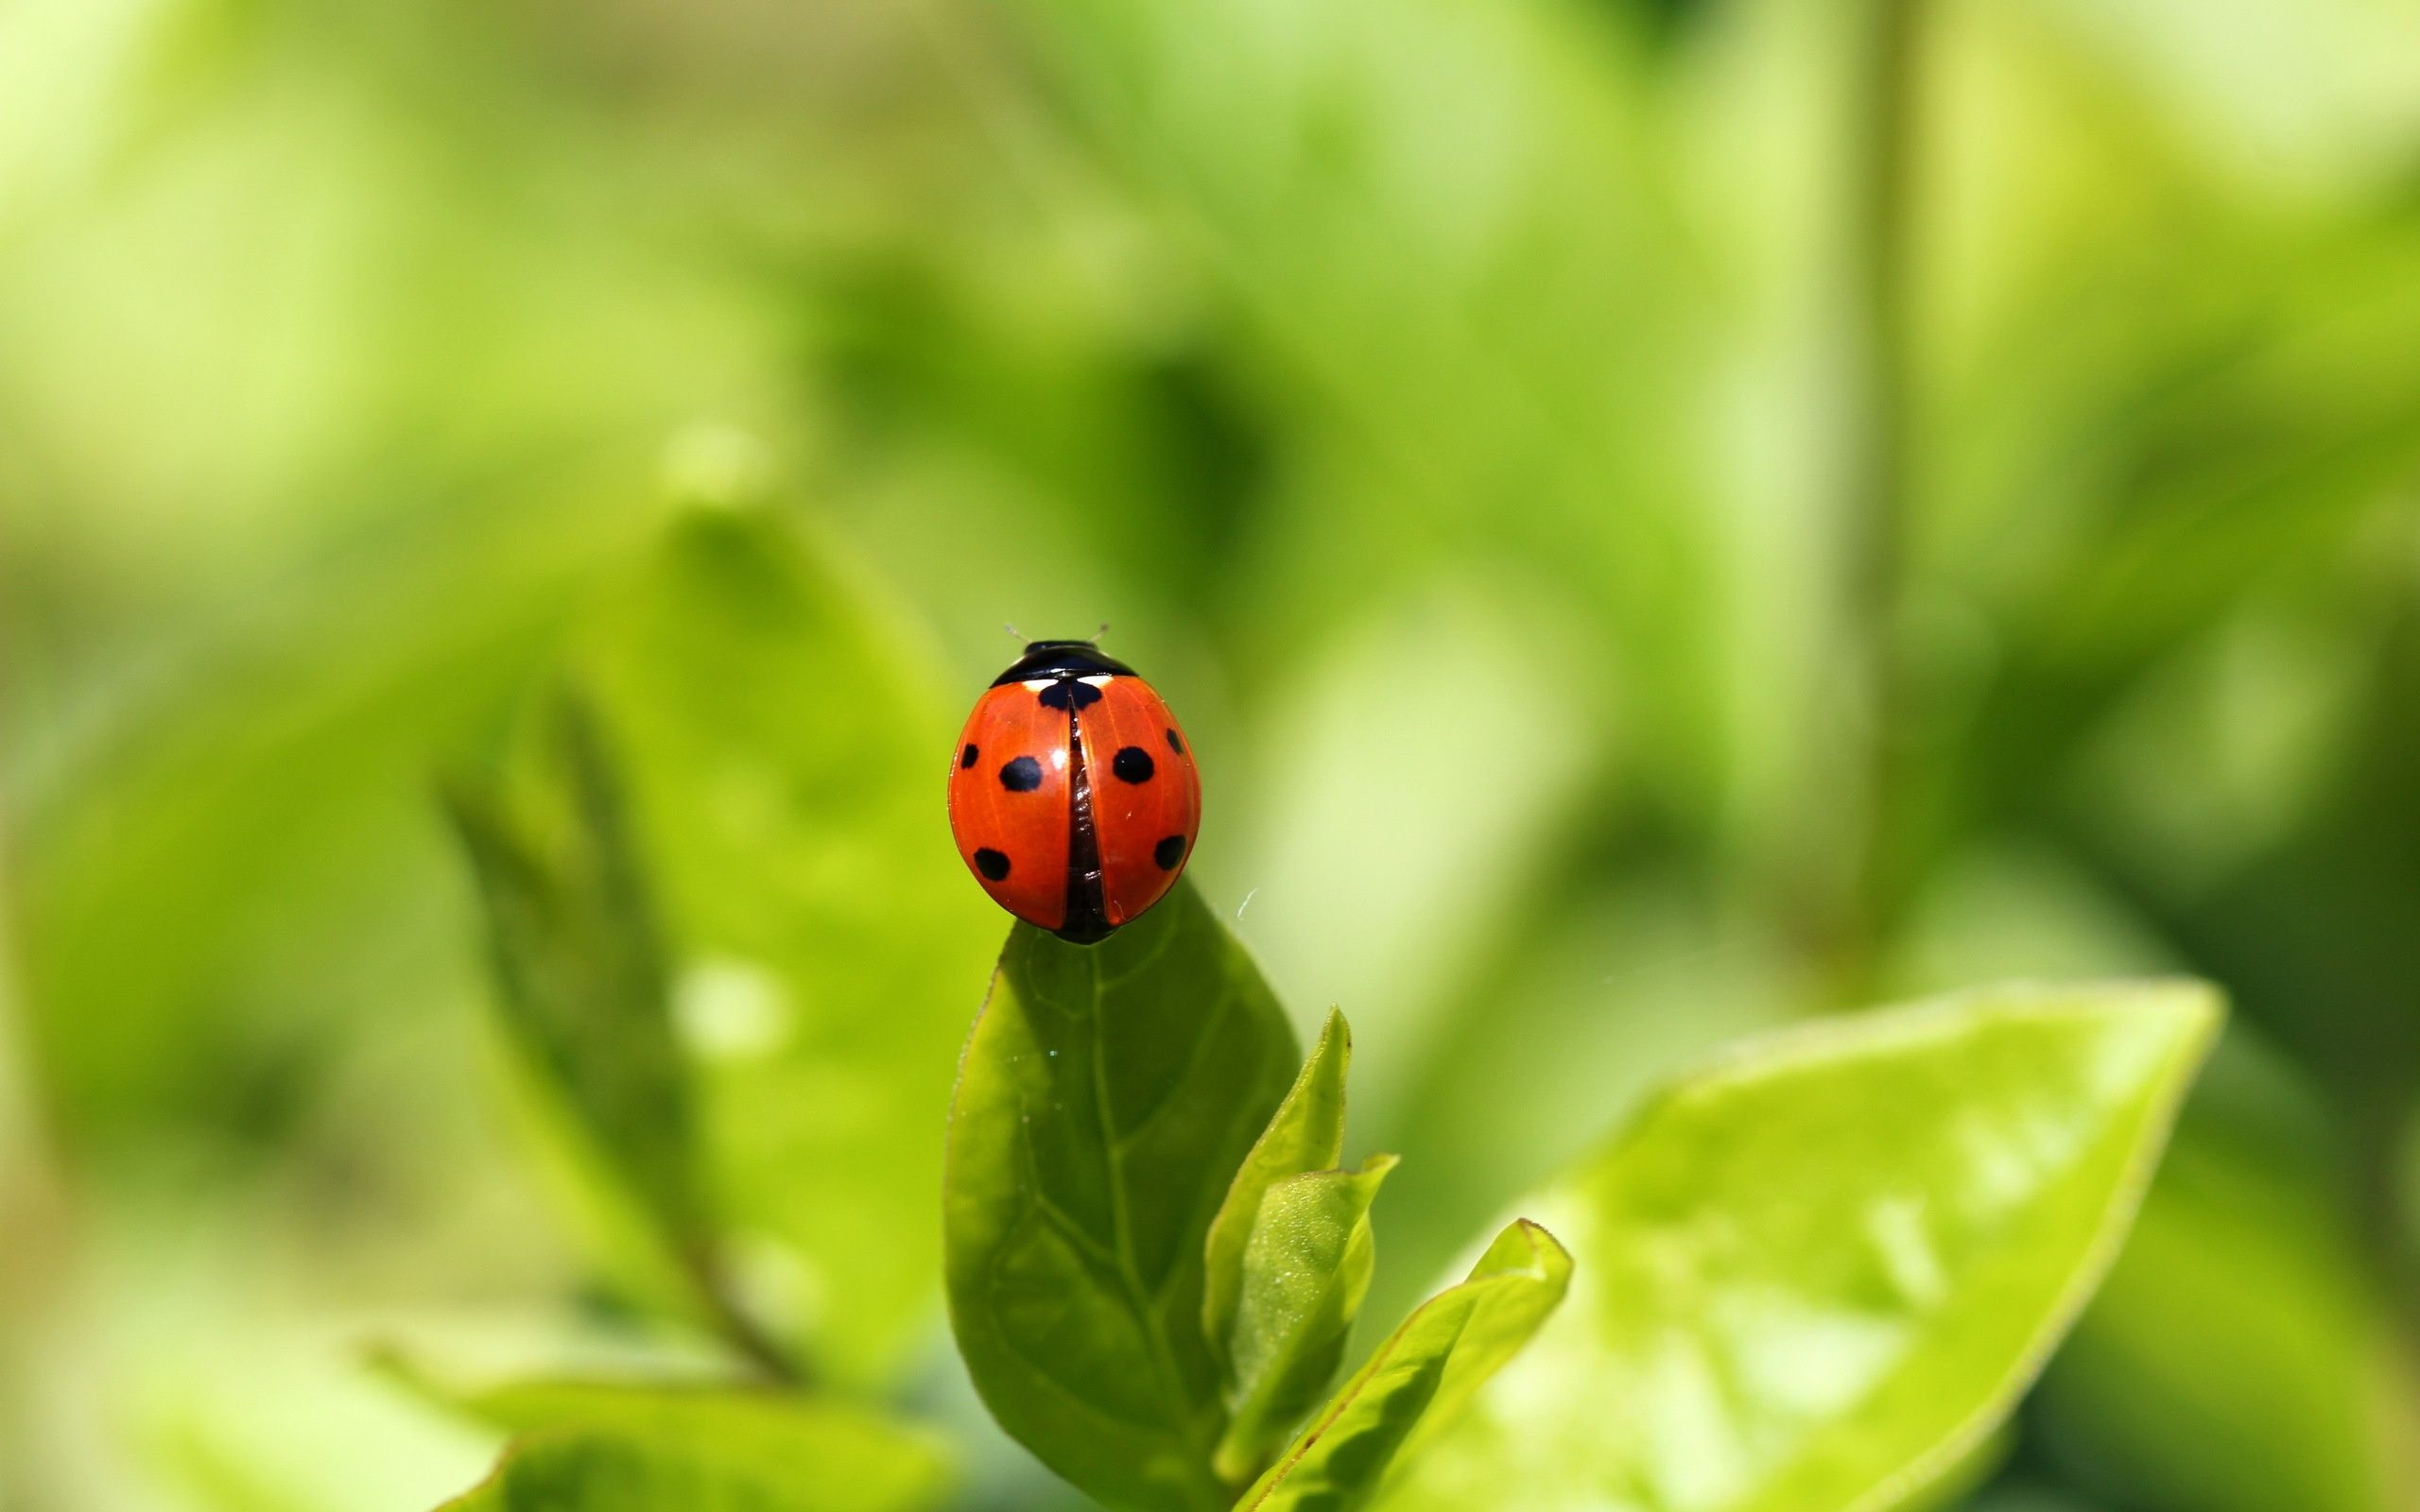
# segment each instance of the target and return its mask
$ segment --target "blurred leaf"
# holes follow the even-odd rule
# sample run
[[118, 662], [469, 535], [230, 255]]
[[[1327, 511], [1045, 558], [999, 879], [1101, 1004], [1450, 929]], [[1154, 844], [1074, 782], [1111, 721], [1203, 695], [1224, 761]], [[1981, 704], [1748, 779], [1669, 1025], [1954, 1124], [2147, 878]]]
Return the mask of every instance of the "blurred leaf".
[[626, 485], [581, 475], [579, 511], [559, 493], [517, 489], [383, 532], [375, 552], [334, 562], [283, 594], [253, 590], [243, 618], [169, 649], [151, 675], [112, 679], [90, 707], [36, 717], [6, 752], [6, 789], [31, 1047], [72, 1145], [126, 1139], [164, 1125], [220, 1135], [283, 1134], [308, 1087], [297, 1083], [333, 1039], [367, 1014], [432, 1015], [458, 1000], [475, 979], [457, 908], [458, 866], [428, 821], [427, 774], [441, 754], [501, 715], [550, 655], [576, 588], [628, 544], [634, 509]]
[[1228, 1346], [1243, 1284], [1245, 1254], [1266, 1192], [1286, 1177], [1335, 1167], [1342, 1159], [1346, 1091], [1352, 1048], [1350, 1028], [1340, 1010], [1331, 1009], [1318, 1040], [1285, 1098], [1238, 1169], [1211, 1225], [1205, 1246], [1205, 1281], [1202, 1328], [1214, 1352], [1224, 1366], [1232, 1363]]
[[1995, 1486], [1965, 1504], [1968, 1512], [2105, 1512], [2094, 1504], [2031, 1485]]
[[1888, 1503], [1888, 1512], [1966, 1512], [1974, 1506], [1979, 1489], [1996, 1479], [2011, 1458], [2012, 1451], [2022, 1435], [2016, 1421], [2006, 1421], [1981, 1436], [1928, 1481]]
[[1652, 1089], [1735, 1040], [1789, 1018], [1795, 986], [1783, 949], [1743, 907], [1721, 907], [1701, 881], [1670, 867], [1609, 868], [1582, 852], [1540, 878], [1522, 899], [1526, 934], [1507, 939], [1461, 990], [1402, 1096], [1404, 1112], [1380, 1143], [1403, 1155], [1406, 1165], [1390, 1181], [1387, 1250], [1370, 1305], [1379, 1315], [1402, 1316], [1505, 1214], [1506, 1194], [1535, 1190], [1595, 1150]]
[[1347, 1512], [1369, 1502], [1392, 1466], [1452, 1421], [1478, 1390], [1528, 1343], [1566, 1294], [1572, 1271], [1571, 1258], [1547, 1230], [1523, 1219], [1504, 1229], [1462, 1281], [1422, 1305], [1371, 1358], [1237, 1506], [1239, 1512]]
[[700, 1382], [667, 1383], [562, 1376], [467, 1383], [442, 1379], [407, 1357], [389, 1352], [373, 1362], [386, 1376], [429, 1402], [504, 1432], [522, 1435], [566, 1427], [595, 1428], [619, 1433], [697, 1436], [743, 1444], [758, 1434], [807, 1447], [821, 1440], [846, 1453], [864, 1452], [870, 1463], [879, 1454], [931, 1478], [941, 1471], [941, 1451], [930, 1435], [864, 1408], [773, 1389]]
[[2124, 1253], [2042, 1384], [2037, 1410], [2049, 1444], [2078, 1480], [2115, 1504], [2168, 1512], [2380, 1512], [2411, 1503], [2392, 1489], [2394, 1392], [2411, 1387], [2396, 1378], [2393, 1322], [2323, 1200], [2325, 1173], [2302, 1169], [2271, 1146], [2249, 1147], [2187, 1135], [2162, 1172]]
[[1613, 1500], [1723, 1512], [1875, 1508], [1903, 1500], [1958, 1466], [2026, 1386], [2112, 1258], [2220, 1016], [2214, 995], [2197, 984], [2159, 983], [1982, 991], [1921, 1008], [1826, 1023], [1741, 1052], [1665, 1093], [1617, 1140], [1534, 1206], [1584, 1257], [1572, 1302], [1505, 1375], [1472, 1419], [1415, 1466], [1401, 1508], [1459, 1507], [1512, 1500], [1530, 1512], [1599, 1507]]
[[[1491, 951], [1532, 923], [1518, 897], [1541, 853], [1570, 842], [1599, 745], [1588, 704], [1555, 669], [1589, 660], [1531, 582], [1472, 583], [1467, 576], [1441, 581], [1316, 643], [1299, 644], [1254, 687], [1262, 705], [1256, 798], [1225, 848], [1205, 848], [1202, 860], [1235, 895], [1252, 895], [1238, 926], [1289, 1000], [1350, 1004], [1360, 1033], [1355, 1099], [1365, 1135], [1392, 1149], [1418, 1116], [1404, 1084], [1466, 983], [1494, 1005]], [[1339, 902], [1348, 900], [1354, 927], [1336, 928]]]
[[[1689, 441], [1702, 428], [1712, 282], [1682, 225], [1639, 62], [1584, 8], [1425, 0], [1272, 10], [1253, 0], [1137, 6], [1104, 0], [1028, 0], [1017, 6], [1058, 108], [1110, 177], [1163, 225], [1175, 260], [1207, 285], [1246, 371], [1274, 399], [1284, 465], [1234, 574], [1238, 639], [1253, 644], [1252, 671], [1275, 676], [1368, 609], [1443, 576], [1462, 582], [1506, 567], [1528, 604], [1586, 606], [1594, 640], [1530, 718], [1616, 696], [1634, 711], [1634, 782], [1651, 789], [1698, 793], [1720, 765], [1709, 746], [1721, 725], [1720, 528]], [[1504, 742], [1496, 758], [1532, 758]]]
[[696, 1181], [691, 1100], [672, 1033], [664, 952], [622, 814], [621, 799], [597, 731], [586, 710], [566, 698], [552, 709], [547, 730], [555, 814], [536, 824], [511, 813], [497, 785], [464, 776], [448, 785], [448, 806], [474, 869], [484, 908], [501, 1015], [511, 1038], [565, 1101], [583, 1132], [676, 1246], [700, 1238], [704, 1219]]
[[878, 1379], [934, 1304], [942, 1259], [933, 1194], [941, 1177], [943, 1115], [967, 1004], [985, 975], [997, 914], [969, 883], [949, 844], [938, 795], [955, 717], [909, 633], [791, 522], [769, 507], [725, 507], [686, 513], [640, 574], [597, 603], [575, 662], [626, 763], [634, 827], [680, 962], [673, 988], [674, 1025], [695, 1063], [705, 1164], [746, 1300], [779, 1332], [810, 1339], [818, 1365], [845, 1379]]
[[1095, 947], [1071, 946], [1026, 924], [1015, 927], [962, 1060], [951, 1121], [945, 1207], [951, 1314], [960, 1350], [979, 1394], [1003, 1427], [1070, 1482], [1113, 1506], [1183, 1512], [1224, 1508], [1230, 1496], [1208, 1470], [1223, 1422], [1217, 1366], [1201, 1335], [1205, 1235], [1235, 1172], [1285, 1093], [1297, 1053], [1289, 1024], [1250, 961], [1189, 885], [1182, 883], [1158, 907]]
[[1230, 1339], [1222, 1341], [1233, 1362], [1228, 1398], [1232, 1418], [1213, 1465], [1223, 1478], [1239, 1482], [1255, 1475], [1314, 1404], [1336, 1373], [1374, 1266], [1374, 1243], [1368, 1211], [1396, 1158], [1375, 1155], [1357, 1170], [1312, 1171], [1289, 1177], [1270, 1186], [1261, 1200], [1243, 1260], [1241, 1294]]
[[445, 1505], [454, 1512], [909, 1512], [940, 1503], [950, 1481], [945, 1455], [931, 1439], [870, 1414], [801, 1399], [723, 1390], [687, 1390], [558, 1382], [520, 1383], [469, 1394], [461, 1400], [466, 1411], [526, 1435], [510, 1448], [489, 1482]]
[[489, 1482], [448, 1506], [582, 1512], [594, 1508], [652, 1512], [687, 1512], [691, 1508], [765, 1508], [769, 1512], [898, 1512], [937, 1504], [951, 1482], [950, 1456], [935, 1436], [866, 1410], [825, 1400], [708, 1383], [655, 1384], [568, 1378], [530, 1378], [471, 1385], [443, 1380], [391, 1353], [377, 1362], [389, 1376], [426, 1400], [491, 1427], [520, 1436]]
[[[524, 129], [566, 76], [527, 69], [519, 27], [462, 11], [345, 15], [248, 5], [95, 9], [42, 0], [0, 17], [0, 94], [26, 101], [0, 128], [0, 377], [10, 419], [0, 484], [0, 767], [40, 1057], [73, 1149], [141, 1161], [159, 1144], [228, 1166], [293, 1161], [304, 1132], [427, 1149], [435, 1125], [339, 1130], [321, 1073], [388, 1024], [452, 1034], [477, 986], [456, 908], [458, 863], [426, 822], [429, 766], [504, 712], [550, 656], [570, 599], [653, 523], [649, 457], [661, 434], [705, 404], [737, 406], [782, 383], [759, 280], [667, 240], [666, 181], [640, 188], [592, 136]], [[475, 1081], [424, 1099], [441, 1117], [464, 1110]], [[458, 1043], [427, 1054], [457, 1066]]]

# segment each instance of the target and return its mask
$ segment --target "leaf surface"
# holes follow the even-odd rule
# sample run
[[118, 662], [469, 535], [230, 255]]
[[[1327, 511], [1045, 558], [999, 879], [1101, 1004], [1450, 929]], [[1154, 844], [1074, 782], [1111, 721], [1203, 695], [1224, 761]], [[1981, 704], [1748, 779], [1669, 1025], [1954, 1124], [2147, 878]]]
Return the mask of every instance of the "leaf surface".
[[1462, 1281], [1424, 1303], [1345, 1384], [1238, 1505], [1238, 1512], [1344, 1512], [1368, 1503], [1395, 1462], [1453, 1420], [1481, 1386], [1527, 1344], [1565, 1296], [1572, 1272], [1571, 1258], [1546, 1229], [1520, 1220], [1503, 1230]]
[[1232, 1337], [1231, 1422], [1216, 1461], [1220, 1473], [1240, 1482], [1255, 1474], [1319, 1400], [1338, 1366], [1371, 1279], [1376, 1254], [1369, 1210], [1396, 1158], [1382, 1154], [1355, 1170], [1314, 1171], [1290, 1177], [1267, 1189], [1244, 1257], [1242, 1292]]
[[940, 1179], [943, 1113], [969, 999], [989, 968], [998, 916], [964, 875], [941, 825], [942, 777], [956, 717], [908, 634], [802, 527], [771, 507], [694, 510], [679, 519], [645, 567], [600, 604], [581, 639], [576, 664], [626, 763], [633, 829], [649, 862], [666, 930], [681, 952], [673, 988], [674, 1022], [695, 1070], [702, 1157], [746, 1300], [779, 1333], [805, 1344], [817, 1368], [838, 1381], [881, 1381], [933, 1305], [942, 1250], [932, 1194]]
[[676, 1241], [696, 1235], [702, 1220], [695, 1179], [692, 1104], [669, 1019], [669, 972], [624, 820], [620, 795], [597, 730], [584, 709], [566, 698], [555, 704], [546, 722], [544, 805], [514, 804], [499, 783], [463, 775], [448, 785], [447, 802], [479, 886], [502, 1021], [516, 1046], [557, 1094], [577, 1126], [645, 1211]]
[[1226, 1507], [1230, 1497], [1207, 1469], [1224, 1420], [1218, 1369], [1201, 1332], [1206, 1232], [1239, 1164], [1285, 1094], [1298, 1056], [1290, 1026], [1250, 960], [1188, 885], [1181, 883], [1156, 908], [1095, 947], [1073, 946], [1022, 923], [1012, 933], [963, 1058], [950, 1125], [945, 1194], [948, 1288], [955, 1334], [977, 1390], [1002, 1426], [1060, 1474], [1111, 1506], [1181, 1511]]
[[1331, 1010], [1317, 1042], [1281, 1105], [1239, 1167], [1212, 1223], [1205, 1249], [1206, 1278], [1202, 1328], [1223, 1362], [1242, 1287], [1243, 1258], [1264, 1195], [1274, 1183], [1298, 1174], [1333, 1168], [1341, 1160], [1346, 1111], [1346, 1086], [1351, 1056], [1351, 1032], [1340, 1011]]
[[477, 1418], [523, 1432], [486, 1483], [446, 1504], [446, 1512], [912, 1512], [939, 1503], [950, 1480], [946, 1458], [930, 1437], [858, 1409], [776, 1394], [715, 1388], [653, 1387], [559, 1380], [522, 1382], [454, 1394], [456, 1404]]
[[1658, 1512], [1829, 1512], [1893, 1506], [1951, 1470], [2005, 1415], [2096, 1286], [2124, 1235], [2184, 1092], [2220, 1022], [2215, 994], [2194, 983], [2005, 988], [1824, 1024], [1754, 1046], [1668, 1091], [1622, 1135], [1532, 1206], [1583, 1258], [1570, 1303], [1387, 1503], [1392, 1512], [1512, 1503], [1534, 1512], [1624, 1506]]

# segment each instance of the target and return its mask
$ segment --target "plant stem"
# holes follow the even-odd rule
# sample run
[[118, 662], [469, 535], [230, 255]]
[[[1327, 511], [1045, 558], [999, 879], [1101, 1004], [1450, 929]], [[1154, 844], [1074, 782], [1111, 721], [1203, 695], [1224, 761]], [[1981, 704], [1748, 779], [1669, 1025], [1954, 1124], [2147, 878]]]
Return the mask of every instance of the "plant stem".
[[1923, 0], [1868, 0], [1855, 49], [1849, 105], [1849, 222], [1845, 249], [1845, 442], [1835, 509], [1838, 527], [1827, 661], [1821, 681], [1826, 695], [1804, 798], [1807, 852], [1797, 858], [1801, 891], [1790, 912], [1826, 996], [1855, 1000], [1870, 986], [1890, 894], [1890, 807], [1899, 773], [1899, 734], [1904, 713], [1899, 628], [1904, 595], [1910, 387], [1911, 167]]
[[730, 1286], [727, 1271], [716, 1248], [707, 1241], [696, 1241], [682, 1246], [682, 1262], [717, 1331], [735, 1352], [769, 1381], [787, 1388], [803, 1388], [812, 1383], [812, 1375], [802, 1360], [770, 1333], [740, 1301]]

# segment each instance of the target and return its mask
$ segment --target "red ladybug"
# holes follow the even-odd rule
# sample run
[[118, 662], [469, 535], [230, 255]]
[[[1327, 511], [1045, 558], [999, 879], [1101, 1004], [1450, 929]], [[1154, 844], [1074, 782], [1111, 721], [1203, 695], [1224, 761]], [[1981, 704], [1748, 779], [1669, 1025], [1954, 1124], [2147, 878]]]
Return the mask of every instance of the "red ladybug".
[[1198, 772], [1177, 720], [1150, 684], [1086, 641], [1034, 641], [979, 698], [960, 736], [948, 788], [949, 816], [959, 854], [992, 898], [1011, 914], [1073, 942], [1094, 943], [1151, 907], [1171, 886], [1188, 860], [1198, 830], [1201, 802]]

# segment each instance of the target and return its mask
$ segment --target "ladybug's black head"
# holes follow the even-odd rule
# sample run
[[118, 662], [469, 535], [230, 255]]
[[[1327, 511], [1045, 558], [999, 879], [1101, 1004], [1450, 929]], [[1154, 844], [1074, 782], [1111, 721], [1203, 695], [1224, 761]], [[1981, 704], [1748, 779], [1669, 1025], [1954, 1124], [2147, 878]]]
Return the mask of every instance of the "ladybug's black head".
[[1101, 653], [1094, 642], [1080, 640], [1056, 640], [1028, 642], [1021, 658], [994, 679], [994, 686], [1048, 678], [1075, 678], [1110, 675], [1132, 675], [1131, 667]]

